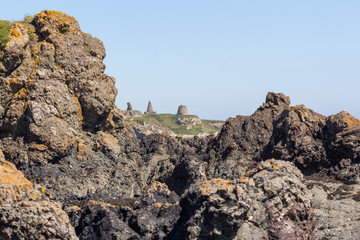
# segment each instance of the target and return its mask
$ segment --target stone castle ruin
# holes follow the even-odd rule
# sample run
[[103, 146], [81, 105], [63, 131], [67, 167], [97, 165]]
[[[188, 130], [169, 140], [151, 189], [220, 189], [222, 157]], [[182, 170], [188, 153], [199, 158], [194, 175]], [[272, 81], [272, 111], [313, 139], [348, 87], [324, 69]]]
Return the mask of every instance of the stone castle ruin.
[[149, 115], [156, 114], [155, 110], [154, 112], [150, 99], [148, 105], [147, 110], [147, 111], [143, 113]]
[[127, 104], [127, 111], [132, 111], [132, 105], [129, 101]]
[[178, 108], [177, 114], [180, 115], [189, 115], [187, 107], [183, 105], [180, 105]]

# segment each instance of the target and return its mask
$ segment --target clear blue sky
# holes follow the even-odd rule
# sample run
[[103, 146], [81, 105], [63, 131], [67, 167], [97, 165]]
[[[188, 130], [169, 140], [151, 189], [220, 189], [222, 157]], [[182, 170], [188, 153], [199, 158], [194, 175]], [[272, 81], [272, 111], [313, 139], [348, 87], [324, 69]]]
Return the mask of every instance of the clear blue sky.
[[144, 111], [150, 98], [157, 113], [175, 113], [179, 104], [187, 105], [190, 113], [205, 119], [224, 119], [238, 115], [249, 115], [264, 102], [267, 91], [282, 92], [291, 97], [292, 105], [302, 104], [324, 115], [329, 115], [345, 110], [360, 119], [360, 1], [306, 0], [299, 1], [279, 0], [191, 0], [171, 1], [167, 0], [85, 1], [7, 1], [1, 4], [1, 18], [9, 20], [21, 19], [26, 15], [33, 15], [45, 9], [61, 11], [75, 17], [79, 22], [82, 30], [96, 36], [104, 42], [107, 52], [105, 62], [107, 66], [106, 73], [116, 78], [116, 85], [119, 91], [116, 103], [120, 109], [126, 109], [126, 102], [130, 101], [135, 109]]

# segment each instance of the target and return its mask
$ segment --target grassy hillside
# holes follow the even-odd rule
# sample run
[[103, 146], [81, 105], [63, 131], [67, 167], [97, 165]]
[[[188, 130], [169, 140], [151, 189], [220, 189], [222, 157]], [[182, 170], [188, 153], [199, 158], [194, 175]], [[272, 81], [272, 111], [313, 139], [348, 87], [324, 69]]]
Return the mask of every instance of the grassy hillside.
[[220, 132], [221, 129], [215, 127], [210, 124], [213, 123], [223, 123], [223, 121], [209, 120], [201, 120], [195, 115], [185, 115], [163, 114], [156, 114], [154, 115], [144, 115], [140, 117], [126, 119], [127, 122], [140, 124], [144, 126], [145, 123], [150, 124], [155, 127], [160, 126], [164, 127], [172, 131], [178, 135], [195, 135], [201, 133], [209, 133]]

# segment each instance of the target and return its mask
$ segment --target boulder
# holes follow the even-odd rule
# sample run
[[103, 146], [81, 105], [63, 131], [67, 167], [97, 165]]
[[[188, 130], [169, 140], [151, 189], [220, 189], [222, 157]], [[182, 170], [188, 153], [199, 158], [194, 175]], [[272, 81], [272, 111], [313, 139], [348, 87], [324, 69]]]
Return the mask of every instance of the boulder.
[[34, 186], [31, 182], [27, 180], [21, 172], [17, 170], [15, 166], [9, 162], [5, 160], [4, 155], [0, 149], [0, 239], [77, 239], [74, 229], [70, 223], [68, 216], [62, 209], [61, 204], [50, 200], [49, 193], [45, 188], [38, 185]]

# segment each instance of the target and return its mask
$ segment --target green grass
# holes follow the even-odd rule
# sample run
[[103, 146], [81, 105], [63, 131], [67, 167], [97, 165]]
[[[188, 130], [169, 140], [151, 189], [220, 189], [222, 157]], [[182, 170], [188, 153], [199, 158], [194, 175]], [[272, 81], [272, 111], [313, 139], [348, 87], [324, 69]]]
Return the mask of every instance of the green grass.
[[[195, 115], [189, 115], [183, 116], [185, 115], [163, 114], [156, 114], [154, 115], [144, 115], [140, 117], [128, 119], [125, 120], [129, 122], [142, 124], [146, 122], [153, 125], [153, 126], [157, 125], [161, 125], [169, 129], [178, 135], [195, 135], [201, 133], [210, 133], [219, 132], [220, 130], [209, 125], [209, 123], [218, 122], [222, 122], [224, 121], [201, 120], [201, 123], [197, 124], [191, 129], [186, 129], [186, 125], [187, 126], [193, 122], [190, 120], [185, 120], [191, 118], [199, 118]], [[180, 125], [175, 122], [176, 119], [180, 119], [185, 122], [185, 126]]]
[[3, 20], [0, 20], [0, 43], [1, 47], [5, 47], [7, 43], [8, 43], [10, 39], [9, 37], [9, 33], [11, 26], [11, 22]]
[[[0, 47], [4, 48], [10, 40], [9, 35], [9, 33], [11, 26], [17, 23], [31, 23], [33, 19], [33, 17], [29, 16], [25, 16], [23, 20], [12, 21], [12, 22], [4, 20], [0, 20]], [[35, 40], [35, 36], [33, 32], [31, 31], [30, 31], [31, 33], [28, 32], [29, 36], [29, 38], [31, 41]]]

